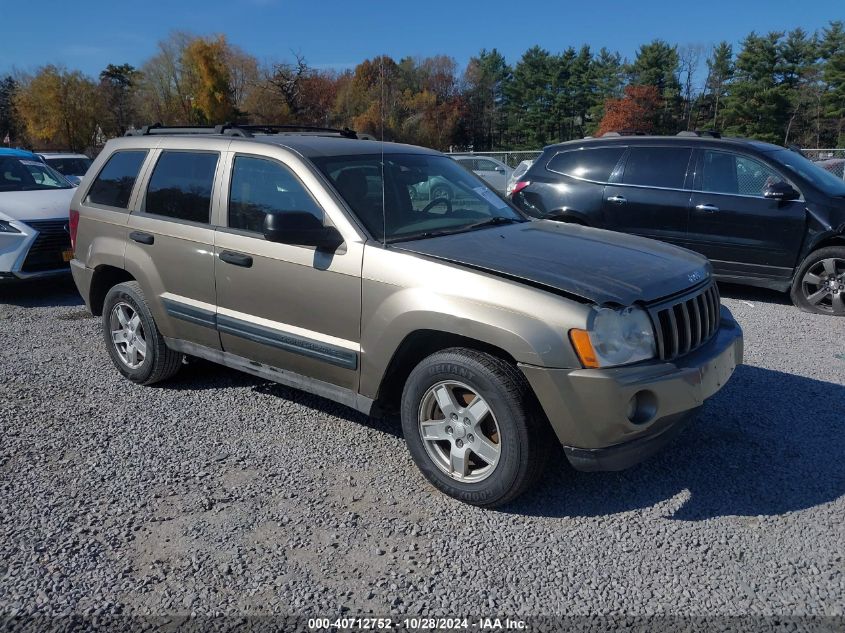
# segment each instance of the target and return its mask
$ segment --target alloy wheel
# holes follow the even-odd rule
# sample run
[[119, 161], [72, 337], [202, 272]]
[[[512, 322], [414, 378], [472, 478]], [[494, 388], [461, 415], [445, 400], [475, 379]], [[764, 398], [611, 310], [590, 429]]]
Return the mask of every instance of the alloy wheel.
[[426, 452], [440, 470], [454, 479], [466, 483], [477, 483], [489, 477], [495, 469], [501, 457], [501, 438], [498, 424], [492, 411], [484, 399], [469, 386], [455, 381], [442, 381], [430, 387], [423, 396], [419, 411], [419, 430]]
[[125, 302], [119, 302], [113, 308], [110, 315], [110, 328], [112, 341], [119, 357], [124, 364], [131, 369], [137, 369], [145, 360], [147, 353], [147, 346], [142, 322], [140, 316], [134, 308]]
[[810, 267], [802, 278], [802, 292], [806, 301], [820, 311], [841, 315], [845, 315], [845, 260], [834, 258], [826, 258], [817, 262]]

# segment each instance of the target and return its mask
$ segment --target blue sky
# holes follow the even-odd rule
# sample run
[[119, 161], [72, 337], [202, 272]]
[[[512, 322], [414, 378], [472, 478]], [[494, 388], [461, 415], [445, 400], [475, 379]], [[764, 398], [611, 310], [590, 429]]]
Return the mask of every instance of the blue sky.
[[634, 0], [548, 1], [510, 0], [391, 0], [317, 0], [293, 2], [288, 0], [111, 0], [38, 0], [36, 9], [31, 2], [0, 0], [0, 74], [14, 69], [29, 71], [48, 63], [57, 63], [95, 75], [108, 63], [139, 65], [154, 53], [156, 42], [175, 29], [200, 34], [224, 33], [230, 41], [263, 60], [288, 60], [296, 50], [314, 67], [343, 69], [378, 54], [421, 57], [440, 53], [452, 56], [461, 66], [482, 48], [498, 48], [512, 64], [534, 43], [555, 52], [587, 42], [597, 51], [603, 45], [632, 59], [638, 45], [658, 37], [674, 43], [709, 45], [723, 39], [736, 43], [750, 31], [788, 30], [800, 26], [811, 32], [826, 25], [832, 19], [845, 19], [843, 0], [806, 0], [800, 3], [777, 0], [712, 0], [701, 2]]

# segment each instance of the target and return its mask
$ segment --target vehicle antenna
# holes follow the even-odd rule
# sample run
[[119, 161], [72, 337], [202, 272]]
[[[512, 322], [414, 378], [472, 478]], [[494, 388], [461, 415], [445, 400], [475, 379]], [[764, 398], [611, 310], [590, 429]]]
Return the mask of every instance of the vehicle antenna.
[[380, 58], [380, 137], [381, 159], [380, 163], [382, 186], [382, 209], [383, 223], [382, 230], [383, 246], [386, 247], [386, 194], [385, 189], [386, 185], [385, 178], [384, 149], [384, 130], [385, 108], [385, 86], [384, 63], [384, 54]]

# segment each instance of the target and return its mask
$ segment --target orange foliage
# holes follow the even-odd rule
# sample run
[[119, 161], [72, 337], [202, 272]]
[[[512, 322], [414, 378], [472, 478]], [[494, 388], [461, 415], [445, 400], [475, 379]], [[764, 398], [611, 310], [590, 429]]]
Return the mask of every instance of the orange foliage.
[[662, 100], [657, 86], [645, 85], [629, 85], [624, 88], [624, 97], [608, 99], [605, 103], [605, 114], [596, 133], [599, 136], [607, 132], [627, 130], [654, 133], [662, 104]]

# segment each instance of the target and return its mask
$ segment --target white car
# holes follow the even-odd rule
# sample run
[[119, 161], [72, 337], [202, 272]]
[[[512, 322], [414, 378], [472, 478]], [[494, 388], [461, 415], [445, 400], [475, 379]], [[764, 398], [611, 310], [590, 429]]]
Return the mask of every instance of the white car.
[[501, 193], [505, 193], [507, 184], [513, 170], [504, 163], [496, 159], [488, 157], [469, 155], [457, 155], [451, 157], [466, 168], [472, 171], [494, 189]]
[[40, 153], [39, 155], [47, 164], [65, 177], [73, 186], [78, 186], [93, 161], [87, 156], [83, 154], [60, 152], [54, 153]]
[[75, 189], [63, 176], [41, 161], [39, 157], [27, 151], [0, 148], [0, 281], [40, 277], [67, 273], [72, 255], [69, 227], [69, 208]]
[[522, 177], [534, 163], [534, 160], [522, 160], [516, 167], [511, 174], [507, 184], [506, 196], [510, 197], [518, 179]]

